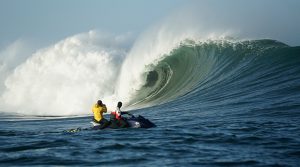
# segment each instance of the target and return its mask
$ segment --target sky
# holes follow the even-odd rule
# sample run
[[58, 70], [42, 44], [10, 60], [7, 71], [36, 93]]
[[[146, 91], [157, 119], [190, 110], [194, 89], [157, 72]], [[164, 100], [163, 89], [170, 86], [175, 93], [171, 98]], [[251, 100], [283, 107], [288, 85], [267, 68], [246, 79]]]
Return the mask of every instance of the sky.
[[[282, 1], [278, 0], [254, 0], [250, 1], [242, 0], [228, 0], [224, 1], [216, 0], [126, 0], [53, 0], [49, 1], [33, 0], [0, 0], [0, 21], [1, 25], [0, 32], [0, 49], [18, 40], [36, 41], [36, 43], [54, 43], [72, 35], [93, 30], [99, 30], [112, 33], [125, 33], [129, 32], [137, 35], [152, 25], [169, 16], [177, 12], [187, 13], [193, 10], [195, 21], [197, 21], [197, 17], [205, 18], [209, 23], [218, 22], [213, 25], [230, 29], [235, 25], [239, 31], [245, 31], [245, 33], [252, 31], [260, 37], [273, 37], [292, 45], [299, 45], [300, 14], [299, 10], [300, 6], [300, 0], [286, 0]], [[235, 17], [235, 22], [231, 20]]]
[[114, 33], [139, 32], [149, 26], [175, 9], [186, 3], [184, 0], [166, 0], [162, 1], [156, 0], [152, 1], [138, 0], [131, 0], [127, 1], [121, 0], [66, 0], [53, 0], [49, 1], [31, 0], [24, 1], [16, 0], [0, 0], [0, 15], [1, 25], [0, 34], [2, 42], [6, 43], [19, 38], [35, 38], [46, 40], [56, 40], [79, 33], [95, 29], [103, 31], [108, 31]]

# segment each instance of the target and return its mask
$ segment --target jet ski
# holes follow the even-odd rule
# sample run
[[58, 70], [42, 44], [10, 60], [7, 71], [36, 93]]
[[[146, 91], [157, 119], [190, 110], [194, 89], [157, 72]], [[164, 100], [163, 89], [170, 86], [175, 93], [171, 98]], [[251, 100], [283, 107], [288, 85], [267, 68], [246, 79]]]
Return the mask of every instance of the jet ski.
[[[156, 126], [156, 125], [147, 119], [140, 115], [136, 116], [132, 115], [129, 115], [132, 117], [123, 117], [124, 119], [128, 124], [128, 128], [151, 128]], [[92, 129], [96, 130], [99, 129], [114, 128], [110, 125], [110, 121], [109, 120], [109, 125], [104, 128], [103, 127], [102, 125], [93, 121], [91, 122], [92, 124]]]

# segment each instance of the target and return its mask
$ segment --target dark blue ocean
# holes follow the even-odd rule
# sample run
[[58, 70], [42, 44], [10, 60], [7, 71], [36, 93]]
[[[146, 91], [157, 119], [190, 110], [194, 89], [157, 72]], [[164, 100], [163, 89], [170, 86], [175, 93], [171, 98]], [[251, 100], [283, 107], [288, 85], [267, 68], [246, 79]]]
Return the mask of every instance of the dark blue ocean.
[[[146, 72], [146, 82], [129, 104], [133, 109], [129, 111], [135, 115], [141, 115], [155, 123], [157, 127], [146, 129], [115, 129], [91, 130], [91, 116], [53, 117], [45, 117], [14, 115], [0, 113], [0, 166], [29, 166], [33, 165], [60, 166], [74, 165], [79, 166], [240, 166], [285, 166], [298, 167], [300, 163], [300, 47], [292, 47], [277, 41], [269, 40], [254, 40], [231, 43], [232, 42], [215, 42], [195, 43], [191, 41], [187, 41], [173, 51], [153, 67], [151, 71]], [[78, 129], [72, 133], [70, 129]]]

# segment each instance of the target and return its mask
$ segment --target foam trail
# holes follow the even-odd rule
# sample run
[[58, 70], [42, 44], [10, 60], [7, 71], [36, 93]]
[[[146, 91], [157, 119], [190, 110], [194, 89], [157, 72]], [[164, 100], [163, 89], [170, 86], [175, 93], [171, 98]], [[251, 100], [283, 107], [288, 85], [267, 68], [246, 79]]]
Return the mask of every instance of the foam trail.
[[91, 105], [99, 98], [103, 99], [110, 106], [115, 101], [111, 100], [114, 96], [114, 88], [118, 75], [120, 66], [127, 51], [125, 46], [126, 36], [121, 36], [113, 37], [109, 35], [100, 34], [94, 31], [73, 36], [61, 41], [54, 45], [44, 49], [39, 50], [23, 63], [14, 70], [14, 73], [7, 77], [5, 84], [6, 88], [1, 98], [4, 103], [5, 111], [10, 112], [16, 112], [31, 115], [76, 115], [89, 114]]

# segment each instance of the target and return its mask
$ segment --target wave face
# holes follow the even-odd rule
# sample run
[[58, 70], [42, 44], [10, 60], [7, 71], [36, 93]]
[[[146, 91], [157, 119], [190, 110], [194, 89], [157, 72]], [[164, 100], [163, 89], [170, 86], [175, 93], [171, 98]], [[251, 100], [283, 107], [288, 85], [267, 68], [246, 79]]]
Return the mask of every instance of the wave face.
[[197, 108], [207, 106], [219, 107], [220, 106], [245, 107], [249, 110], [256, 108], [266, 109], [267, 108], [281, 107], [288, 110], [290, 108], [299, 108], [300, 94], [300, 47], [291, 47], [282, 43], [272, 40], [255, 40], [239, 42], [217, 41], [204, 42], [184, 41], [181, 45], [165, 56], [157, 63], [150, 65], [149, 71], [144, 73], [146, 79], [144, 84], [131, 101], [132, 105], [141, 107], [162, 104], [169, 102], [168, 106], [175, 106], [181, 108]]

